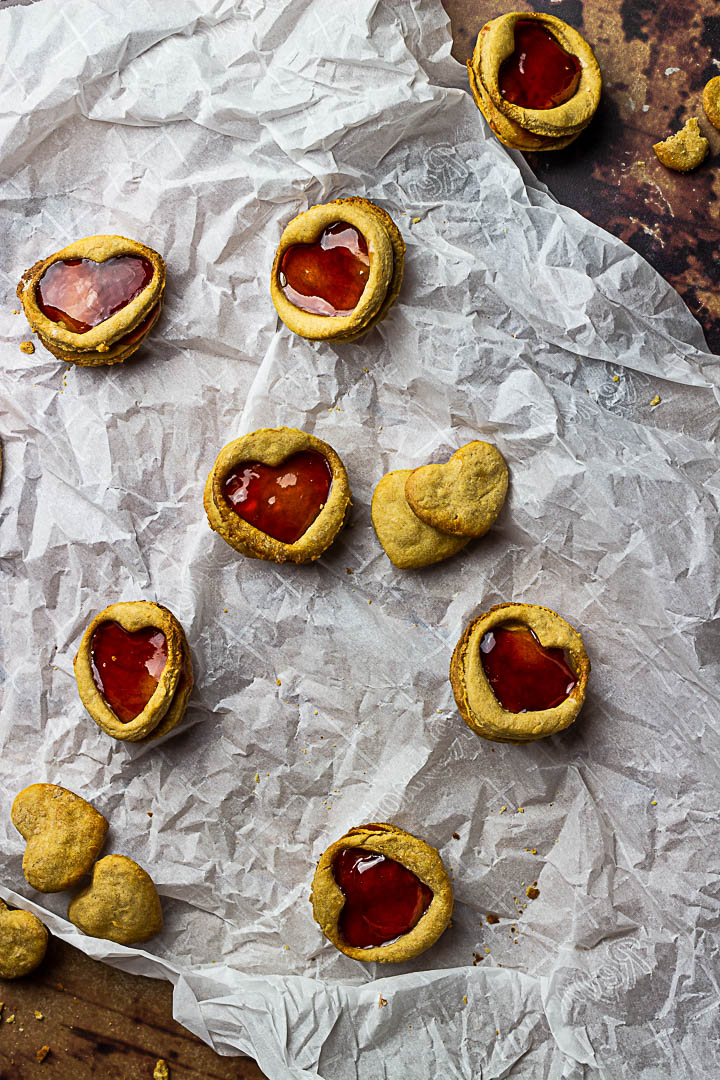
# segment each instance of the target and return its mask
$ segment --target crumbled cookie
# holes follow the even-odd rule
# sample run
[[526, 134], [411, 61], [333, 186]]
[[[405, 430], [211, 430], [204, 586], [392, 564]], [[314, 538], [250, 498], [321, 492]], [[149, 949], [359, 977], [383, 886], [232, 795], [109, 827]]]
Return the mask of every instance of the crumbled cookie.
[[10, 910], [0, 899], [0, 978], [14, 979], [28, 974], [36, 969], [45, 956], [48, 940], [48, 932], [44, 925], [34, 914], [21, 910]]
[[483, 536], [495, 521], [503, 505], [508, 485], [508, 470], [502, 455], [493, 445], [476, 439], [458, 449], [446, 463], [425, 465], [413, 470], [406, 482], [405, 495], [412, 510], [424, 523], [449, 534], [477, 538]]
[[17, 795], [11, 808], [11, 820], [28, 844], [23, 859], [23, 871], [29, 884], [39, 892], [55, 892], [71, 887], [90, 871], [103, 846], [108, 828], [108, 821], [84, 799], [68, 790], [53, 784], [40, 783], [31, 785]]
[[377, 485], [373, 496], [371, 509], [373, 525], [381, 545], [394, 565], [401, 569], [420, 568], [443, 560], [455, 554], [469, 543], [469, 537], [449, 535], [420, 520], [413, 511], [406, 499], [405, 485], [413, 470], [401, 469], [386, 474]]
[[702, 101], [704, 110], [707, 118], [714, 127], [720, 130], [720, 75], [712, 78], [708, 82], [704, 87]]
[[653, 149], [659, 161], [666, 167], [678, 172], [688, 172], [699, 166], [708, 154], [709, 150], [709, 142], [701, 133], [697, 117], [691, 117], [680, 131], [664, 140], [653, 145]]
[[98, 861], [94, 866], [91, 884], [73, 898], [68, 907], [68, 919], [82, 931], [91, 936], [107, 939], [123, 945], [130, 945], [148, 940], [161, 930], [163, 924], [160, 900], [155, 886], [148, 873], [129, 857], [117, 854], [111, 854]]

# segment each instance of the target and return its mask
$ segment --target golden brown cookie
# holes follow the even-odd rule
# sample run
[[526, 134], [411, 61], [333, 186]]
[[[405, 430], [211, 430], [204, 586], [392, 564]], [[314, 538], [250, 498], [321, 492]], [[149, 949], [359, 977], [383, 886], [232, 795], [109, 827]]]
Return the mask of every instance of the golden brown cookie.
[[707, 118], [713, 126], [720, 130], [720, 74], [709, 80], [704, 87], [702, 101], [704, 110]]
[[71, 900], [68, 907], [68, 919], [86, 934], [126, 945], [144, 942], [161, 931], [163, 923], [160, 899], [152, 879], [135, 861], [125, 855], [111, 854], [98, 861], [94, 866], [91, 883]]
[[204, 495], [204, 505], [210, 526], [233, 548], [246, 556], [279, 563], [291, 562], [301, 564], [317, 560], [331, 544], [344, 524], [351, 502], [351, 494], [345, 469], [339, 457], [330, 445], [299, 429], [282, 427], [261, 429], [232, 441], [221, 450], [208, 477]]
[[9, 910], [0, 898], [0, 978], [13, 979], [29, 974], [37, 968], [45, 956], [48, 940], [48, 932], [44, 925], [34, 914], [21, 910]]
[[117, 739], [136, 742], [158, 738], [173, 729], [184, 715], [193, 685], [192, 661], [184, 630], [173, 614], [164, 606], [148, 601], [114, 603], [95, 616], [83, 636], [73, 664], [79, 693], [87, 712], [103, 731]]
[[508, 470], [502, 455], [493, 445], [478, 439], [459, 448], [446, 463], [424, 465], [412, 471], [405, 484], [405, 497], [414, 514], [426, 524], [445, 533], [470, 538], [481, 538], [494, 523], [504, 503], [508, 484]]
[[314, 206], [291, 220], [284, 230], [274, 260], [271, 276], [271, 295], [278, 314], [290, 330], [303, 337], [316, 340], [352, 341], [381, 321], [397, 298], [403, 278], [405, 246], [398, 228], [385, 211], [363, 198], [352, 197]]
[[406, 484], [413, 471], [409, 469], [393, 470], [380, 480], [374, 491], [371, 507], [372, 521], [379, 541], [393, 564], [401, 569], [416, 569], [441, 561], [453, 555], [466, 546], [470, 537], [451, 535], [423, 522], [413, 511], [406, 498]]
[[496, 135], [506, 145], [525, 151], [541, 151], [561, 149], [573, 141], [590, 122], [599, 104], [602, 84], [600, 69], [590, 46], [580, 34], [562, 20], [545, 13], [509, 12], [486, 23], [478, 35], [472, 58], [467, 63], [470, 86], [474, 99]]
[[413, 958], [434, 944], [448, 926], [453, 910], [453, 890], [446, 870], [438, 852], [422, 840], [391, 824], [373, 823], [352, 829], [323, 852], [313, 876], [311, 899], [313, 914], [323, 933], [337, 949], [354, 959], [379, 963], [399, 962]]
[[675, 171], [688, 172], [699, 166], [708, 154], [709, 150], [709, 142], [701, 133], [697, 118], [691, 117], [681, 130], [664, 140], [653, 145], [653, 149], [659, 161], [666, 167]]
[[23, 872], [29, 884], [38, 891], [46, 893], [64, 890], [75, 884], [89, 871], [102, 849], [108, 828], [108, 822], [91, 804], [69, 790], [53, 784], [37, 783], [25, 788], [16, 797], [11, 808], [11, 821], [27, 842], [23, 863]]
[[17, 288], [28, 321], [44, 346], [59, 359], [82, 366], [108, 365], [124, 361], [138, 349], [159, 318], [165, 285], [165, 263], [156, 251], [131, 239], [113, 235], [97, 235], [78, 240], [37, 263], [25, 272]]
[[532, 741], [561, 731], [574, 722], [584, 703], [590, 668], [590, 663], [580, 635], [572, 626], [550, 609], [535, 605], [508, 603], [496, 606], [469, 623], [454, 651], [450, 668], [450, 679], [458, 709], [469, 727], [483, 737], [497, 741]]

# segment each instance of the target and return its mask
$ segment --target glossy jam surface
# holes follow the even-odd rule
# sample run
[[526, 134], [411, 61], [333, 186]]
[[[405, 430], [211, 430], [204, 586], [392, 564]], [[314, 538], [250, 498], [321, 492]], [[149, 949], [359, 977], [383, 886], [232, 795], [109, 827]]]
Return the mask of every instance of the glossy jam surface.
[[315, 451], [302, 451], [290, 456], [277, 467], [255, 462], [244, 462], [237, 464], [224, 480], [224, 494], [230, 505], [241, 518], [268, 535], [284, 543], [293, 544], [305, 533], [325, 505], [331, 487], [332, 475], [329, 463], [323, 455]]
[[555, 107], [570, 99], [576, 92], [580, 79], [581, 64], [575, 56], [566, 52], [553, 35], [535, 20], [519, 20], [515, 25], [515, 51], [502, 63], [499, 74], [499, 87], [501, 95], [509, 102], [524, 108], [541, 110]]
[[167, 661], [167, 642], [164, 634], [156, 628], [147, 628], [130, 633], [115, 622], [109, 621], [99, 625], [93, 635], [91, 646], [91, 661], [94, 680], [103, 697], [120, 721], [127, 724], [142, 712], [154, 692]]
[[513, 713], [550, 709], [564, 701], [576, 684], [577, 678], [566, 658], [565, 650], [558, 648], [545, 648], [529, 628], [510, 628], [501, 626], [494, 628], [483, 636], [480, 645], [482, 667], [495, 696], [503, 708]]
[[142, 256], [122, 255], [100, 262], [82, 258], [57, 261], [49, 266], [36, 286], [36, 299], [41, 311], [51, 320], [62, 324], [70, 331], [83, 334], [106, 320], [133, 300], [151, 281], [153, 274], [152, 262]]
[[346, 899], [340, 915], [339, 930], [346, 944], [358, 948], [366, 948], [388, 944], [411, 930], [428, 908], [432, 899], [432, 891], [409, 870], [396, 861], [370, 850], [355, 847], [341, 849], [335, 857], [333, 864], [333, 874]]
[[330, 316], [344, 316], [350, 314], [357, 306], [368, 279], [370, 259], [365, 238], [354, 226], [344, 222], [336, 222], [327, 227], [316, 243], [295, 245], [287, 249], [282, 259], [279, 282], [282, 290], [289, 301], [300, 309], [317, 315]]

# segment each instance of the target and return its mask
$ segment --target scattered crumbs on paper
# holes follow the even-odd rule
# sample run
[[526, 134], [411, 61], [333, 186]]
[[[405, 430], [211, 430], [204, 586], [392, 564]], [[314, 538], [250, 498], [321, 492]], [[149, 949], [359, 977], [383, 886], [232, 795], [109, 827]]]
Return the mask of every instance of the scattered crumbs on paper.
[[372, 604], [372, 600], [370, 599], [367, 601], [369, 605]]
[[43, 1045], [36, 1053], [37, 1062], [41, 1064], [44, 1062], [47, 1057], [50, 1053], [50, 1047], [47, 1045]]
[[351, 575], [353, 574], [353, 570], [350, 568], [346, 568], [346, 573], [347, 575]]
[[24, 353], [29, 355], [35, 353], [35, 346], [30, 340], [21, 342], [20, 347], [20, 351]]
[[495, 912], [490, 912], [486, 914], [486, 920], [489, 925], [494, 925], [500, 922], [499, 917]]
[[223, 613], [228, 613], [228, 609], [226, 608], [227, 609], [223, 609]]
[[613, 376], [613, 380], [615, 383], [619, 383], [620, 379], [620, 377], [619, 375], [615, 375]]
[[316, 717], [319, 713], [318, 712], [318, 710], [314, 710], [314, 714]]
[[387, 1006], [388, 1003], [386, 999], [380, 993], [378, 1001], [378, 1007], [381, 1008]]
[[378, 432], [382, 431], [382, 425], [379, 425], [377, 431], [378, 429]]
[[35, 1011], [34, 1009], [34, 1016], [37, 1021], [42, 1021], [44, 1018], [44, 1014], [40, 1011], [36, 1009]]
[[12, 309], [12, 314], [17, 315], [21, 314], [20, 310], [21, 309]]
[[418, 217], [414, 217], [413, 219], [412, 217], [412, 224], [416, 224], [420, 222], [422, 218]]
[[507, 811], [507, 807], [506, 805], [502, 805], [499, 811], [500, 815], [501, 814]]
[[525, 812], [523, 807], [518, 807], [517, 809], [517, 813], [521, 814]]
[[301, 752], [304, 754], [307, 754], [308, 751], [306, 747], [304, 750], [303, 748]]
[[285, 946], [284, 944], [284, 950], [286, 951], [290, 951], [290, 946], [286, 944]]
[[473, 959], [473, 966], [475, 966], [485, 958], [482, 955], [474, 951], [472, 955]]
[[651, 407], [655, 407], [661, 403], [661, 399], [659, 395], [656, 394], [654, 398], [651, 400], [650, 405]]
[[456, 832], [453, 832], [452, 834], [452, 838], [458, 840], [460, 839], [460, 835]]
[[369, 368], [364, 366], [363, 365], [362, 370], [365, 374], [369, 373]]
[[155, 1066], [153, 1074], [153, 1080], [169, 1080], [170, 1076], [169, 1068], [164, 1059], [159, 1059]]
[[259, 772], [256, 772], [254, 779], [255, 784], [260, 782]]
[[146, 813], [149, 818], [152, 818], [153, 816], [153, 812], [151, 811], [147, 811]]
[[656, 806], [657, 804], [657, 800], [654, 799], [650, 801], [652, 806]]
[[537, 849], [536, 848], [532, 848], [530, 853], [534, 855], [538, 854], [537, 853]]
[[467, 995], [463, 995], [463, 1003], [467, 1005], [468, 1001]]
[[276, 679], [276, 685], [281, 687], [282, 683], [281, 679], [277, 678]]
[[528, 898], [532, 900], [536, 899], [539, 895], [539, 889], [534, 886], [528, 886], [526, 889], [526, 894]]
[[488, 954], [490, 953], [490, 948], [486, 946], [485, 949], [485, 953]]

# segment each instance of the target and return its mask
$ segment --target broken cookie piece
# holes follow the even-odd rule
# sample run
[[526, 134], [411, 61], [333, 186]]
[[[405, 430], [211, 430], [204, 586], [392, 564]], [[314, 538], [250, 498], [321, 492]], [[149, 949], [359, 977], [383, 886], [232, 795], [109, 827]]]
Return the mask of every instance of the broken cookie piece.
[[709, 148], [709, 142], [701, 133], [697, 117], [691, 117], [680, 131], [664, 140], [653, 145], [653, 149], [659, 161], [666, 167], [675, 171], [688, 172], [699, 166], [708, 154]]

